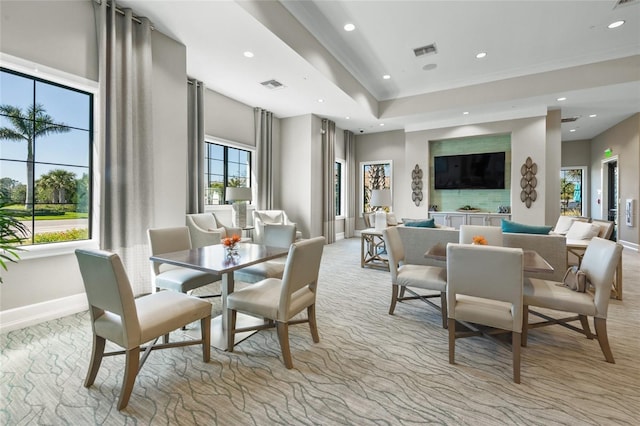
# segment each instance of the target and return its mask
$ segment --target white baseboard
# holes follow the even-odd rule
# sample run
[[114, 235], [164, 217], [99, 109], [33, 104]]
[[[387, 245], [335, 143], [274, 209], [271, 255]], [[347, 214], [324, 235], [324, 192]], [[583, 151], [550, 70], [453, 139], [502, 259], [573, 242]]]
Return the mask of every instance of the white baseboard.
[[85, 292], [75, 295], [31, 305], [7, 310], [5, 311], [0, 311], [0, 333], [4, 333], [26, 327], [77, 313], [89, 309]]
[[638, 244], [622, 240], [619, 240], [618, 243], [619, 243], [626, 249], [632, 250], [636, 252], [640, 252], [640, 245]]
[[337, 233], [335, 236], [335, 240], [337, 241], [341, 240], [345, 238], [345, 233], [343, 232], [341, 233]]

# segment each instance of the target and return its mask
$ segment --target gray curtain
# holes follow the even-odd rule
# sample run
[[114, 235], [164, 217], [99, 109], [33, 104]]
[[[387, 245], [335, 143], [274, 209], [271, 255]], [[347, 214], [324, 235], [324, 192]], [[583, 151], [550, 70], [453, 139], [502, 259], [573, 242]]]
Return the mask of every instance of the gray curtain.
[[355, 225], [357, 216], [356, 207], [356, 197], [355, 192], [356, 186], [356, 169], [357, 171], [355, 155], [355, 137], [352, 131], [346, 130], [344, 132], [344, 136], [346, 155], [346, 199], [345, 238], [349, 238], [355, 236]]
[[204, 213], [204, 207], [205, 189], [204, 174], [204, 159], [205, 141], [204, 118], [204, 83], [194, 79], [188, 79], [188, 138], [187, 191], [187, 213]]
[[254, 108], [255, 138], [257, 150], [256, 177], [257, 175], [257, 197], [256, 210], [268, 210], [273, 209], [273, 152], [272, 147], [273, 143], [272, 136], [272, 120], [273, 122], [272, 112], [259, 108]]
[[323, 234], [328, 245], [335, 242], [335, 218], [336, 214], [335, 201], [335, 123], [327, 119], [322, 119], [322, 140], [323, 162]]
[[153, 161], [151, 99], [151, 80], [152, 68], [151, 45], [151, 24], [146, 18], [138, 18], [142, 23], [134, 22], [131, 10], [125, 9], [124, 16], [116, 12], [115, 0], [108, 9], [104, 0], [99, 7], [99, 27], [101, 126], [100, 140], [101, 202], [100, 237], [101, 248], [118, 253], [124, 262], [135, 294], [152, 292], [149, 257], [146, 229], [153, 223]]

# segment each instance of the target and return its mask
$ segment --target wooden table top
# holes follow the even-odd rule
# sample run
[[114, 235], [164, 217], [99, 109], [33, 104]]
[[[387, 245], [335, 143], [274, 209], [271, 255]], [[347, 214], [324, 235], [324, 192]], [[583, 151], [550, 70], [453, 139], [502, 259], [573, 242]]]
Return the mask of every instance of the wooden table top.
[[[554, 268], [541, 256], [535, 250], [523, 250], [523, 268], [525, 272], [553, 272]], [[443, 261], [447, 260], [446, 244], [442, 243], [438, 243], [430, 248], [423, 256], [427, 258]]]

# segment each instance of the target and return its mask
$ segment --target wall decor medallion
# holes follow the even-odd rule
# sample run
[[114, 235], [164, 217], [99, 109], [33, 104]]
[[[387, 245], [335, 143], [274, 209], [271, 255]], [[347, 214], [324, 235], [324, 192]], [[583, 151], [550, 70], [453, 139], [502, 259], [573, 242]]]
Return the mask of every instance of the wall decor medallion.
[[412, 199], [417, 207], [418, 206], [423, 199], [423, 194], [422, 192], [423, 184], [422, 180], [423, 176], [423, 172], [420, 168], [417, 163], [411, 173], [412, 183], [411, 182], [412, 195]]
[[520, 196], [521, 201], [525, 204], [527, 208], [531, 207], [532, 203], [536, 201], [537, 197], [537, 193], [535, 189], [537, 185], [537, 180], [536, 176], [537, 170], [537, 164], [532, 161], [530, 157], [527, 157], [526, 161], [521, 167], [521, 174], [522, 176], [520, 184], [522, 190]]

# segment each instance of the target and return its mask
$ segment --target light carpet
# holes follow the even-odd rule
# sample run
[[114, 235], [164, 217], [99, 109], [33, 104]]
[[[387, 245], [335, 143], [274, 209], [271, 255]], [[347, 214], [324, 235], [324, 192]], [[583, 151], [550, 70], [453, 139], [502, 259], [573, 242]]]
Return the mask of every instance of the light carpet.
[[321, 343], [313, 344], [307, 324], [290, 327], [290, 333], [294, 370], [287, 370], [283, 365], [275, 330], [262, 331], [237, 345], [234, 354], [213, 350], [210, 364], [202, 363], [200, 347], [193, 346], [153, 352], [138, 376], [129, 405], [120, 413], [116, 408], [124, 366], [123, 357], [106, 357], [92, 388], [82, 387], [92, 346], [89, 314], [85, 312], [0, 335], [0, 424], [103, 425], [140, 424], [204, 425], [339, 424], [370, 425], [436, 424], [503, 425], [636, 425], [640, 423], [640, 254], [624, 250], [624, 301], [611, 301], [608, 320], [609, 336], [616, 364], [606, 363], [596, 340], [589, 340], [558, 325], [530, 331], [528, 347], [522, 349], [522, 384], [513, 384], [510, 350], [481, 337], [456, 341], [456, 365], [448, 364], [447, 336], [437, 311], [418, 301], [398, 304], [394, 316], [389, 316], [390, 282], [389, 272], [360, 268], [360, 239], [347, 239], [325, 247], [318, 290], [317, 311]]

